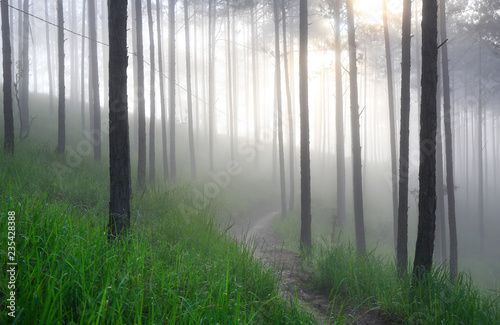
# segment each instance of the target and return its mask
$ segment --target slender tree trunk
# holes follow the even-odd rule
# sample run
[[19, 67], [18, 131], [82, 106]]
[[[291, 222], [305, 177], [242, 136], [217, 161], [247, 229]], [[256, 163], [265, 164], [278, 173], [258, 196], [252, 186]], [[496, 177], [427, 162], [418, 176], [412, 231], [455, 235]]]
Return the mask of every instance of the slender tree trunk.
[[[49, 89], [49, 106], [50, 114], [53, 114], [53, 102], [54, 96], [53, 81], [51, 61], [51, 50], [49, 32], [49, 24], [45, 24], [46, 28], [45, 30], [46, 34], [46, 42], [47, 64], [48, 79]], [[47, 22], [49, 18], [48, 14], [49, 10], [49, 0], [45, 0], [45, 20], [47, 20]], [[83, 19], [83, 24], [85, 20], [86, 19]], [[82, 55], [82, 61], [83, 59], [83, 53]], [[84, 2], [84, 7], [85, 5], [85, 0]]]
[[[344, 132], [343, 96], [342, 83], [342, 74], [341, 53], [342, 49], [341, 44], [341, 22], [340, 18], [341, 4], [339, 1], [333, 1], [334, 7], [335, 35], [335, 68], [336, 102], [336, 135], [337, 181], [337, 214], [339, 225], [341, 228], [345, 221], [345, 163]], [[334, 236], [335, 229], [332, 234]]]
[[160, 97], [161, 120], [162, 132], [162, 152], [163, 170], [164, 180], [167, 180], [169, 176], [168, 162], [167, 147], [167, 137], [166, 118], [165, 95], [164, 79], [163, 62], [161, 29], [162, 25], [161, 14], [162, 7], [161, 6], [160, 0], [156, 0], [157, 20], [158, 60], [159, 69]]
[[58, 142], [56, 150], [57, 154], [61, 155], [64, 154], [65, 148], [65, 80], [65, 70], [64, 59], [65, 55], [64, 50], [64, 16], [62, 0], [57, 0], [57, 10], [58, 32], [58, 56], [59, 80], [58, 115]]
[[275, 30], [275, 65], [277, 104], [277, 118], [278, 136], [280, 177], [281, 206], [281, 217], [285, 219], [287, 214], [286, 199], [285, 174], [284, 156], [283, 133], [282, 112], [281, 79], [280, 56], [279, 26], [280, 26], [278, 4], [278, 0], [273, 0], [273, 11]]
[[238, 68], [237, 59], [238, 61], [236, 46], [236, 24], [235, 13], [237, 9], [233, 8], [232, 13], [232, 26], [233, 24], [232, 33], [232, 43], [231, 41], [232, 49], [232, 60], [233, 64], [232, 71], [232, 77], [233, 99], [232, 109], [233, 113], [233, 148], [238, 148], [238, 89]]
[[398, 226], [397, 235], [397, 244], [396, 248], [398, 275], [401, 277], [406, 273], [408, 261], [408, 193], [409, 167], [409, 130], [410, 108], [410, 88], [411, 66], [411, 0], [403, 0], [403, 7], [402, 30], [402, 54], [401, 109], [400, 144], [399, 184]]
[[437, 120], [437, 131], [436, 154], [436, 228], [435, 247], [434, 254], [437, 260], [444, 261], [446, 258], [446, 236], [444, 190], [444, 188], [443, 154], [441, 112], [441, 89], [439, 86], [439, 77], [438, 75], [437, 99], [436, 104], [437, 108], [436, 112]]
[[388, 92], [389, 114], [390, 140], [391, 162], [391, 171], [392, 175], [391, 179], [392, 187], [392, 197], [393, 219], [393, 224], [394, 246], [396, 249], [397, 245], [397, 232], [398, 228], [397, 224], [398, 218], [398, 200], [397, 177], [397, 166], [396, 143], [395, 120], [394, 94], [393, 85], [392, 58], [391, 53], [388, 24], [387, 19], [387, 0], [383, 0], [383, 20], [384, 30], [385, 48], [386, 58], [387, 76]]
[[302, 250], [310, 254], [312, 249], [311, 234], [311, 195], [310, 180], [311, 182], [310, 167], [309, 136], [308, 88], [308, 67], [307, 63], [308, 51], [308, 0], [300, 0], [299, 5], [299, 61], [300, 116], [301, 126], [301, 156], [300, 160], [301, 166], [301, 231], [300, 246]]
[[283, 46], [284, 52], [283, 54], [284, 62], [285, 84], [287, 100], [287, 105], [289, 140], [289, 160], [290, 166], [289, 170], [290, 174], [290, 187], [289, 208], [290, 212], [294, 208], [295, 188], [295, 180], [294, 173], [295, 175], [294, 164], [294, 149], [295, 145], [294, 136], [293, 120], [292, 103], [290, 84], [289, 68], [287, 43], [286, 20], [286, 16], [285, 1], [283, 0], [281, 1], [282, 17], [282, 24]]
[[[81, 45], [82, 49], [81, 58], [81, 67], [80, 71], [81, 75], [80, 96], [81, 114], [81, 121], [82, 135], [85, 130], [85, 81], [85, 75], [84, 71], [85, 67], [85, 44], [86, 40], [85, 35], [85, 25], [86, 21], [85, 17], [87, 1], [83, 0], [82, 19], [82, 33], [83, 37], [81, 39]], [[48, 23], [47, 25], [47, 53], [49, 54], [50, 50], [48, 49], [50, 48], [48, 40]], [[49, 63], [49, 75], [51, 75], [50, 68], [50, 59], [48, 59]], [[49, 89], [52, 87], [50, 79], [49, 84]], [[48, 19], [48, 15], [46, 11], [46, 19]], [[51, 90], [49, 90], [50, 95]], [[50, 99], [52, 102], [52, 97]]]
[[234, 160], [234, 118], [233, 114], [234, 110], [233, 102], [232, 73], [231, 48], [231, 34], [230, 11], [230, 7], [229, 0], [227, 0], [227, 41], [227, 87], [228, 101], [226, 106], [228, 111], [227, 115], [228, 117], [228, 132], [230, 140], [230, 150], [231, 160]]
[[209, 144], [209, 165], [210, 171], [214, 171], [214, 132], [216, 132], [215, 119], [215, 74], [214, 70], [215, 52], [215, 4], [215, 0], [209, 0], [209, 69], [208, 73], [209, 103], [208, 122]]
[[[70, 59], [71, 61], [71, 74], [72, 78], [70, 79], [71, 85], [70, 95], [71, 104], [76, 104], [78, 101], [78, 79], [76, 76], [78, 75], [77, 60], [77, 40], [75, 35], [71, 35]], [[77, 23], [78, 19], [77, 16], [76, 5], [77, 1], [71, 1], [71, 29], [76, 32], [77, 28]]]
[[93, 101], [91, 105], [93, 112], [93, 125], [90, 131], [91, 142], [92, 142], [94, 149], [94, 161], [100, 162], [101, 158], [101, 123], [100, 106], [99, 83], [98, 69], [97, 46], [96, 16], [95, 5], [95, 0], [89, 0], [89, 5], [88, 10], [89, 18], [90, 56], [90, 67], [92, 82], [92, 95]]
[[482, 255], [484, 252], [484, 239], [485, 235], [484, 230], [484, 188], [483, 165], [483, 119], [482, 88], [482, 45], [480, 39], [479, 44], [479, 60], [478, 101], [478, 110], [477, 133], [477, 148], [478, 152], [477, 156], [478, 160], [478, 200], [479, 214], [480, 248], [480, 254]]
[[12, 64], [11, 41], [10, 35], [9, 12], [9, 4], [8, 0], [1, 1], [2, 32], [3, 65], [3, 94], [4, 128], [4, 151], [9, 154], [14, 155], [14, 130], [13, 109], [12, 86]]
[[151, 5], [151, 0], [147, 0], [148, 21], [149, 35], [150, 61], [150, 118], [149, 141], [149, 181], [154, 182], [156, 177], [155, 168], [155, 125], [156, 121], [155, 88], [155, 73], [156, 75], [155, 67], [154, 42], [153, 19]]
[[145, 185], [146, 173], [146, 133], [145, 110], [144, 79], [144, 64], [143, 43], [142, 20], [142, 7], [141, 0], [135, 0], [137, 44], [137, 75], [138, 85], [137, 89], [138, 109], [138, 168], [137, 179], [138, 187], [142, 189]]
[[28, 136], [30, 127], [29, 114], [29, 43], [29, 0], [24, 0], [23, 7], [22, 32], [22, 50], [20, 50], [21, 59], [20, 70], [20, 79], [19, 83], [20, 91], [20, 101], [19, 105], [20, 113], [20, 139], [23, 140]]
[[[251, 20], [252, 42], [252, 70], [253, 92], [254, 123], [254, 136], [255, 146], [259, 145], [260, 141], [260, 119], [259, 98], [258, 67], [257, 69], [258, 63], [258, 55], [256, 49], [256, 41], [257, 33], [256, 29], [255, 12], [255, 3], [251, 9]], [[259, 153], [257, 149], [255, 152], [255, 166], [257, 170], [259, 166]]]
[[191, 74], [191, 65], [190, 42], [189, 19], [189, 13], [188, 0], [184, 0], [185, 39], [186, 45], [186, 67], [187, 89], [188, 118], [189, 147], [190, 153], [191, 175], [192, 179], [196, 179], [196, 167], [195, 152], [194, 143], [193, 120], [192, 97]]
[[364, 255], [366, 251], [364, 223], [362, 180], [361, 151], [359, 128], [359, 108], [358, 101], [357, 78], [356, 49], [353, 5], [352, 0], [346, 0], [347, 12], [347, 19], [348, 29], [350, 76], [351, 121], [352, 143], [353, 177], [354, 203], [356, 245], [358, 253]]
[[169, 0], [169, 47], [169, 108], [170, 130], [170, 176], [173, 181], [177, 180], [176, 179], [176, 164], [175, 135], [175, 124], [176, 120], [175, 113], [175, 48], [175, 0]]
[[418, 284], [431, 269], [434, 245], [436, 214], [436, 133], [437, 126], [436, 115], [437, 60], [437, 0], [423, 0], [422, 21], [422, 79], [421, 83], [422, 89], [420, 124], [420, 155], [419, 178], [419, 201], [418, 205], [419, 215], [418, 229], [413, 272], [414, 277]]
[[113, 58], [109, 63], [109, 131], [110, 169], [110, 199], [109, 208], [108, 241], [114, 240], [117, 236], [124, 235], [130, 226], [130, 212], [131, 178], [129, 132], [127, 97], [127, 67], [128, 63], [127, 44], [127, 0], [108, 0], [109, 57]]

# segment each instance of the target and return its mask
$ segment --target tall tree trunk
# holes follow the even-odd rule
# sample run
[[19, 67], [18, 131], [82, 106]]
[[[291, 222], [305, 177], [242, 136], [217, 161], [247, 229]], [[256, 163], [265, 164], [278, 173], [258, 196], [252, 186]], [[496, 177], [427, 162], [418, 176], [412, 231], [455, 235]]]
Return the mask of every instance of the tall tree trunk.
[[483, 123], [482, 84], [482, 49], [481, 38], [479, 44], [479, 60], [478, 95], [478, 110], [477, 133], [477, 148], [478, 152], [477, 156], [478, 160], [478, 202], [479, 214], [480, 248], [480, 254], [482, 255], [484, 252], [484, 239], [485, 235], [484, 230], [484, 188], [483, 165]]
[[[337, 213], [339, 225], [341, 228], [345, 221], [345, 159], [344, 136], [343, 94], [342, 85], [342, 74], [341, 53], [342, 49], [341, 44], [341, 22], [340, 18], [341, 4], [338, 0], [333, 2], [334, 8], [335, 34], [335, 74], [336, 96], [336, 135], [337, 181]], [[334, 235], [335, 228], [332, 234]]]
[[409, 167], [409, 130], [410, 108], [410, 88], [411, 66], [411, 0], [403, 0], [403, 6], [402, 29], [402, 50], [401, 105], [400, 144], [399, 179], [399, 195], [397, 241], [396, 249], [398, 274], [401, 278], [406, 273], [408, 261], [408, 193]]
[[436, 115], [437, 60], [437, 0], [423, 0], [422, 21], [422, 79], [421, 84], [422, 90], [420, 122], [420, 154], [419, 177], [419, 201], [418, 205], [419, 217], [413, 274], [418, 283], [431, 270], [434, 245], [436, 214], [436, 133], [437, 126]]
[[289, 160], [290, 166], [289, 170], [290, 184], [289, 210], [293, 210], [294, 206], [295, 192], [295, 188], [294, 151], [295, 146], [294, 135], [293, 121], [292, 102], [290, 86], [290, 77], [289, 73], [288, 60], [287, 37], [286, 26], [286, 16], [285, 1], [283, 0], [281, 1], [282, 17], [283, 48], [284, 68], [285, 78], [285, 82], [287, 101], [288, 122], [289, 140]]
[[20, 94], [19, 110], [20, 116], [20, 139], [23, 140], [28, 136], [30, 127], [29, 114], [29, 37], [29, 0], [24, 0], [23, 7], [22, 32], [21, 36], [22, 42], [22, 50], [20, 50], [21, 59], [20, 70], [20, 82], [19, 80]]
[[446, 8], [444, 0], [440, 0], [439, 6], [440, 18], [440, 31], [442, 47], [441, 49], [442, 59], [443, 102], [444, 112], [445, 143], [446, 157], [446, 178], [448, 205], [449, 234], [450, 236], [450, 274], [452, 281], [456, 280], [458, 272], [458, 261], [457, 238], [455, 202], [453, 155], [451, 123], [452, 123], [451, 116], [450, 88], [448, 58], [446, 20]]
[[215, 18], [216, 20], [215, 11], [215, 0], [209, 0], [209, 54], [208, 89], [209, 95], [208, 122], [209, 144], [209, 165], [210, 171], [214, 171], [214, 132], [216, 132], [215, 119], [215, 74], [214, 70], [215, 52]]
[[275, 35], [275, 65], [277, 104], [277, 116], [278, 136], [280, 177], [281, 206], [281, 217], [285, 219], [287, 214], [286, 199], [285, 174], [284, 155], [283, 134], [282, 111], [281, 80], [280, 57], [279, 24], [280, 26], [278, 4], [278, 0], [273, 0]]
[[444, 182], [443, 157], [442, 129], [441, 116], [441, 89], [439, 86], [439, 77], [438, 75], [437, 99], [436, 104], [437, 108], [436, 112], [437, 120], [437, 131], [436, 154], [436, 228], [435, 247], [434, 254], [437, 260], [444, 261], [446, 258], [446, 227], [445, 223]]
[[[75, 104], [78, 103], [78, 79], [76, 76], [78, 75], [77, 70], [78, 72], [77, 63], [77, 40], [76, 35], [72, 35], [70, 45], [71, 45], [70, 50], [71, 70], [71, 74], [72, 78], [70, 79], [71, 85], [70, 95], [71, 104]], [[77, 23], [78, 19], [77, 16], [76, 5], [77, 1], [71, 1], [71, 27], [72, 31], [77, 31]]]
[[165, 96], [164, 77], [163, 62], [161, 29], [162, 25], [161, 14], [161, 5], [160, 0], [156, 0], [157, 20], [158, 60], [159, 69], [160, 103], [161, 115], [162, 137], [162, 160], [164, 180], [167, 180], [169, 176], [168, 160], [167, 149], [167, 138], [166, 117]]
[[308, 67], [307, 63], [308, 53], [308, 0], [300, 0], [299, 5], [299, 85], [301, 133], [301, 155], [300, 159], [301, 169], [301, 229], [300, 246], [302, 250], [310, 254], [312, 249], [311, 234], [311, 191], [310, 184], [311, 180], [310, 169], [309, 134], [308, 90]]
[[176, 179], [176, 162], [175, 139], [175, 74], [175, 6], [175, 0], [169, 0], [169, 46], [169, 103], [170, 135], [170, 175], [172, 180], [175, 181]]
[[233, 64], [232, 71], [232, 77], [233, 99], [232, 109], [233, 113], [233, 147], [238, 149], [238, 89], [238, 84], [237, 80], [238, 72], [238, 68], [237, 59], [238, 61], [236, 46], [236, 24], [235, 13], [237, 9], [233, 8], [232, 13], [232, 26], [233, 24], [232, 32], [232, 60]]
[[65, 55], [64, 50], [64, 16], [62, 0], [57, 0], [57, 10], [58, 32], [58, 64], [59, 72], [58, 79], [59, 77], [58, 112], [58, 141], [56, 151], [60, 155], [64, 154], [65, 148], [65, 80], [65, 68], [64, 59]]
[[[258, 56], [256, 48], [256, 41], [257, 33], [256, 29], [255, 12], [255, 4], [253, 4], [251, 10], [251, 21], [252, 43], [252, 70], [253, 92], [253, 98], [254, 120], [254, 140], [256, 147], [260, 142], [260, 119], [259, 102], [259, 98], [258, 67]], [[259, 164], [259, 154], [257, 149], [255, 152], [255, 167], [258, 168]]]
[[139, 188], [143, 188], [145, 184], [146, 172], [146, 133], [145, 110], [144, 81], [144, 64], [143, 43], [142, 20], [142, 7], [141, 0], [135, 0], [137, 44], [137, 75], [138, 85], [137, 89], [138, 109], [138, 165], [137, 182]]
[[[81, 121], [82, 135], [85, 129], [85, 92], [85, 75], [84, 71], [85, 67], [85, 44], [86, 40], [85, 33], [85, 25], [86, 21], [85, 17], [87, 1], [83, 0], [82, 19], [82, 33], [83, 37], [81, 39], [81, 45], [82, 49], [81, 56], [81, 67], [80, 71], [81, 75], [80, 95], [81, 115]], [[49, 55], [49, 48], [50, 48], [48, 40], [48, 24], [47, 27], [47, 52]], [[51, 81], [50, 79], [49, 84], [49, 88], [52, 88]], [[48, 19], [48, 15], [46, 11], [46, 19]], [[50, 60], [48, 57], [49, 65], [50, 70]], [[49, 80], [51, 73], [49, 70]], [[51, 90], [49, 90], [50, 95]]]
[[391, 179], [392, 187], [393, 229], [394, 248], [397, 248], [397, 242], [398, 200], [397, 177], [397, 166], [396, 143], [395, 118], [394, 96], [393, 83], [392, 61], [387, 14], [387, 0], [383, 0], [383, 22], [385, 45], [386, 62], [387, 72], [388, 96], [389, 112], [390, 141], [391, 161], [391, 171], [392, 175]]
[[110, 196], [108, 230], [108, 242], [120, 235], [124, 235], [130, 226], [130, 212], [131, 178], [129, 132], [127, 96], [127, 67], [128, 63], [127, 44], [127, 0], [108, 0], [109, 57], [113, 58], [109, 63], [109, 131], [110, 169]]
[[348, 35], [349, 49], [350, 78], [351, 122], [352, 144], [353, 178], [354, 204], [356, 243], [358, 253], [364, 255], [366, 251], [364, 223], [362, 180], [361, 151], [359, 127], [359, 108], [358, 101], [357, 78], [356, 49], [355, 37], [354, 14], [352, 0], [346, 0], [347, 14]]
[[14, 155], [14, 130], [13, 109], [12, 86], [12, 64], [11, 41], [10, 35], [9, 12], [9, 2], [7, 0], [1, 2], [2, 32], [3, 65], [3, 94], [4, 128], [4, 151], [9, 154]]
[[234, 160], [234, 123], [235, 123], [233, 114], [234, 110], [233, 101], [232, 66], [231, 55], [231, 34], [230, 11], [230, 7], [229, 0], [227, 0], [227, 41], [227, 87], [228, 101], [226, 107], [229, 112], [227, 113], [228, 119], [228, 132], [230, 140], [230, 150], [231, 160]]
[[149, 141], [149, 181], [153, 183], [156, 177], [155, 168], [155, 125], [156, 121], [155, 90], [155, 73], [156, 75], [155, 66], [154, 43], [153, 21], [151, 5], [151, 0], [147, 0], [148, 21], [149, 35], [150, 59], [150, 118]]
[[188, 131], [190, 156], [191, 174], [192, 179], [196, 179], [196, 163], [195, 156], [193, 124], [192, 94], [191, 75], [191, 65], [190, 42], [189, 19], [189, 13], [188, 0], [184, 0], [184, 9], [185, 31], [186, 55], [186, 67], [187, 89], [188, 118]]
[[[46, 30], [45, 28], [46, 33], [46, 37], [47, 69], [48, 74], [49, 94], [49, 106], [50, 114], [54, 113], [53, 112], [53, 103], [54, 95], [53, 82], [51, 58], [51, 50], [49, 32], [49, 24], [45, 24]], [[49, 18], [48, 14], [49, 10], [48, 6], [49, 0], [45, 0], [45, 19], [47, 22]], [[85, 19], [83, 19], [82, 24], [85, 24]], [[83, 11], [83, 16], [85, 13], [85, 8]], [[82, 38], [82, 43], [84, 42], [84, 38]], [[82, 62], [84, 57], [82, 53]], [[85, 5], [86, 1], [84, 1], [84, 9]], [[83, 29], [84, 31], [84, 26]]]
[[90, 70], [92, 81], [91, 83], [92, 87], [92, 93], [93, 103], [90, 104], [93, 111], [93, 126], [90, 132], [91, 141], [94, 148], [94, 161], [101, 161], [101, 122], [100, 107], [99, 84], [97, 49], [96, 13], [95, 8], [95, 0], [89, 0], [89, 5], [88, 10], [89, 18], [90, 56]]

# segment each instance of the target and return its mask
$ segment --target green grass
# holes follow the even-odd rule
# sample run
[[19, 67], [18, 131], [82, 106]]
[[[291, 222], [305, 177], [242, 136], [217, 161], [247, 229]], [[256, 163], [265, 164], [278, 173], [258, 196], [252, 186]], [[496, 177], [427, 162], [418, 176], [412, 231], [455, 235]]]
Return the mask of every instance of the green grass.
[[[458, 279], [454, 284], [450, 284], [447, 266], [443, 265], [436, 265], [422, 286], [415, 287], [412, 283], [410, 273], [403, 279], [399, 279], [396, 274], [396, 269], [393, 256], [382, 256], [377, 254], [375, 249], [369, 252], [363, 257], [356, 253], [354, 245], [348, 242], [342, 241], [337, 238], [333, 244], [328, 236], [328, 240], [318, 238], [314, 244], [313, 255], [309, 262], [308, 269], [311, 273], [315, 288], [329, 295], [333, 299], [344, 301], [354, 306], [361, 306], [365, 309], [372, 309], [380, 311], [386, 317], [394, 322], [406, 324], [500, 324], [500, 291], [485, 291], [477, 289], [469, 275], [460, 272]], [[297, 214], [292, 214], [288, 220], [278, 222], [275, 227], [275, 231], [284, 235], [285, 244], [294, 247], [300, 224]]]
[[[108, 197], [108, 173], [106, 163], [96, 164], [86, 159], [77, 167], [71, 169], [61, 177], [57, 177], [51, 166], [58, 160], [51, 145], [42, 145], [31, 139], [17, 145], [14, 158], [0, 154], [0, 236], [1, 246], [0, 263], [4, 266], [0, 275], [0, 323], [45, 324], [93, 323], [102, 324], [213, 324], [217, 323], [232, 324], [293, 324], [314, 323], [313, 317], [304, 311], [295, 301], [287, 300], [279, 293], [277, 275], [253, 257], [253, 246], [240, 244], [231, 239], [224, 230], [228, 226], [210, 211], [193, 209], [191, 190], [188, 186], [155, 186], [143, 192], [135, 193], [132, 206], [132, 227], [126, 239], [110, 245], [106, 240]], [[16, 252], [17, 272], [15, 293], [17, 310], [15, 320], [7, 316], [8, 275], [6, 269], [7, 211], [16, 211]]]

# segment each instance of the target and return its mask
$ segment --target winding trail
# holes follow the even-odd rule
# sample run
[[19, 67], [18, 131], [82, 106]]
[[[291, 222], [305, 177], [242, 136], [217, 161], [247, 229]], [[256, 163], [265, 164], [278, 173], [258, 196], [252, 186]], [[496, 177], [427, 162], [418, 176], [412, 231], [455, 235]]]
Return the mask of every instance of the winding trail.
[[[271, 212], [259, 217], [252, 218], [245, 227], [241, 227], [239, 234], [235, 234], [239, 241], [244, 241], [256, 244], [255, 256], [260, 259], [267, 265], [274, 269], [279, 275], [281, 279], [281, 291], [287, 297], [293, 298], [297, 297], [304, 306], [315, 315], [318, 321], [323, 324], [334, 324], [336, 318], [340, 318], [344, 320], [344, 324], [374, 325], [391, 324], [375, 311], [367, 310], [343, 304], [337, 301], [332, 303], [327, 295], [319, 292], [312, 287], [311, 282], [311, 274], [301, 264], [300, 254], [284, 250], [284, 243], [282, 239], [272, 231], [272, 227], [275, 221], [279, 216], [279, 212]], [[336, 316], [340, 313], [341, 317]]]

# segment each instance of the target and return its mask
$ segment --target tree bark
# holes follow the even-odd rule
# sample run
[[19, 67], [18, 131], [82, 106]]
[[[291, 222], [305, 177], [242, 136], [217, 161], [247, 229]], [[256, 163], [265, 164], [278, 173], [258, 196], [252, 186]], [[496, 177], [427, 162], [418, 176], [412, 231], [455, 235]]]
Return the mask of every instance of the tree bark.
[[285, 1], [283, 0], [281, 1], [282, 17], [282, 21], [283, 49], [284, 69], [285, 77], [285, 81], [287, 104], [288, 119], [289, 141], [289, 160], [290, 166], [289, 170], [290, 184], [289, 208], [290, 212], [294, 208], [295, 190], [295, 185], [294, 154], [295, 143], [294, 138], [293, 117], [292, 106], [292, 102], [290, 86], [290, 77], [288, 63], [287, 35], [286, 28], [286, 16]]
[[156, 177], [155, 168], [155, 125], [156, 121], [155, 88], [155, 73], [156, 75], [155, 66], [154, 43], [153, 21], [151, 5], [151, 0], [147, 0], [148, 21], [149, 35], [150, 61], [150, 118], [149, 141], [149, 181], [153, 183]]
[[279, 19], [278, 0], [273, 0], [273, 11], [275, 30], [275, 69], [276, 81], [277, 117], [279, 157], [280, 179], [281, 205], [281, 217], [286, 218], [287, 213], [286, 198], [285, 175], [284, 154], [282, 112], [281, 79], [280, 56], [279, 26], [280, 24]]
[[358, 100], [357, 77], [356, 50], [355, 36], [354, 15], [352, 0], [346, 0], [347, 14], [348, 35], [349, 49], [350, 80], [351, 120], [352, 144], [353, 176], [354, 206], [356, 241], [357, 252], [364, 255], [366, 251], [363, 203], [362, 178], [361, 153], [359, 126], [359, 107]]
[[191, 174], [192, 180], [196, 179], [196, 169], [195, 150], [194, 146], [193, 113], [192, 96], [191, 73], [191, 65], [190, 42], [189, 17], [189, 13], [188, 0], [184, 0], [185, 39], [186, 45], [186, 67], [187, 89], [188, 118], [188, 131], [190, 156]]
[[417, 238], [413, 271], [414, 277], [418, 284], [431, 269], [434, 245], [436, 214], [436, 133], [437, 126], [436, 115], [437, 60], [437, 0], [423, 0], [422, 21], [422, 76], [421, 85], [422, 89], [420, 121], [420, 154], [419, 177], [419, 201], [418, 205], [419, 217]]
[[90, 104], [93, 112], [93, 124], [90, 132], [91, 142], [94, 148], [94, 161], [100, 162], [101, 158], [101, 122], [100, 107], [99, 84], [97, 48], [96, 14], [95, 7], [95, 0], [89, 0], [88, 12], [89, 18], [90, 56], [90, 71], [92, 80], [91, 85], [92, 96], [93, 102]]
[[311, 191], [310, 184], [311, 180], [310, 169], [309, 134], [308, 90], [308, 67], [307, 63], [308, 53], [308, 0], [300, 0], [299, 5], [299, 90], [301, 133], [301, 155], [300, 159], [301, 169], [301, 233], [300, 244], [301, 250], [306, 251], [309, 255], [312, 249], [311, 234]]
[[127, 67], [128, 63], [127, 48], [127, 0], [108, 0], [109, 57], [113, 58], [109, 63], [109, 131], [110, 167], [110, 197], [108, 231], [108, 241], [112, 241], [118, 236], [124, 235], [130, 226], [130, 207], [131, 185], [130, 151], [127, 94]]
[[401, 278], [406, 273], [408, 261], [408, 191], [409, 169], [409, 131], [410, 109], [410, 88], [411, 66], [411, 0], [403, 0], [403, 7], [402, 30], [402, 54], [401, 105], [400, 148], [399, 181], [399, 194], [397, 240], [396, 250], [398, 274]]
[[450, 276], [453, 282], [456, 280], [458, 273], [458, 260], [457, 237], [455, 202], [453, 155], [451, 121], [451, 113], [450, 88], [448, 58], [446, 20], [446, 6], [444, 0], [440, 0], [439, 6], [440, 16], [440, 31], [442, 47], [441, 46], [442, 62], [443, 99], [444, 115], [445, 141], [446, 159], [446, 179], [448, 202], [448, 215], [449, 225], [450, 247]]
[[[342, 85], [342, 74], [341, 53], [342, 49], [341, 44], [341, 22], [340, 18], [341, 4], [338, 0], [333, 2], [334, 8], [335, 34], [335, 74], [336, 96], [336, 144], [337, 154], [336, 152], [337, 164], [337, 214], [339, 225], [341, 228], [345, 221], [345, 163], [344, 132], [343, 94]], [[335, 230], [334, 228], [332, 235], [334, 235]], [[335, 229], [335, 219], [334, 221], [334, 227]]]
[[161, 34], [161, 27], [162, 23], [161, 16], [161, 5], [160, 0], [156, 0], [157, 20], [158, 60], [159, 71], [160, 101], [161, 115], [162, 137], [162, 152], [163, 170], [164, 180], [167, 180], [169, 176], [168, 160], [167, 147], [167, 138], [166, 117], [165, 96], [164, 79], [163, 60]]
[[169, 108], [170, 130], [170, 176], [173, 181], [177, 180], [176, 179], [176, 164], [175, 135], [175, 89], [175, 20], [175, 0], [169, 0], [169, 46]]
[[2, 32], [3, 65], [3, 94], [4, 128], [4, 151], [9, 154], [14, 155], [14, 130], [13, 109], [12, 86], [12, 55], [9, 18], [9, 2], [7, 0], [1, 2]]
[[56, 150], [57, 154], [61, 155], [64, 154], [65, 148], [65, 80], [65, 68], [64, 59], [65, 55], [64, 50], [64, 16], [62, 0], [57, 0], [57, 10], [58, 32], [58, 63], [59, 73], [58, 80], [59, 84], [58, 105], [58, 142]]
[[142, 189], [145, 185], [146, 173], [146, 133], [145, 110], [144, 81], [144, 63], [143, 44], [142, 21], [142, 7], [141, 0], [135, 0], [137, 44], [137, 75], [138, 85], [137, 89], [138, 103], [138, 168], [137, 179], [138, 187]]
[[394, 91], [393, 88], [393, 80], [392, 61], [387, 14], [387, 0], [383, 0], [383, 22], [385, 45], [387, 75], [388, 93], [389, 115], [390, 139], [391, 163], [391, 171], [392, 175], [391, 179], [392, 189], [393, 230], [394, 240], [394, 247], [397, 248], [397, 236], [398, 204], [397, 169], [396, 140], [395, 123]]

